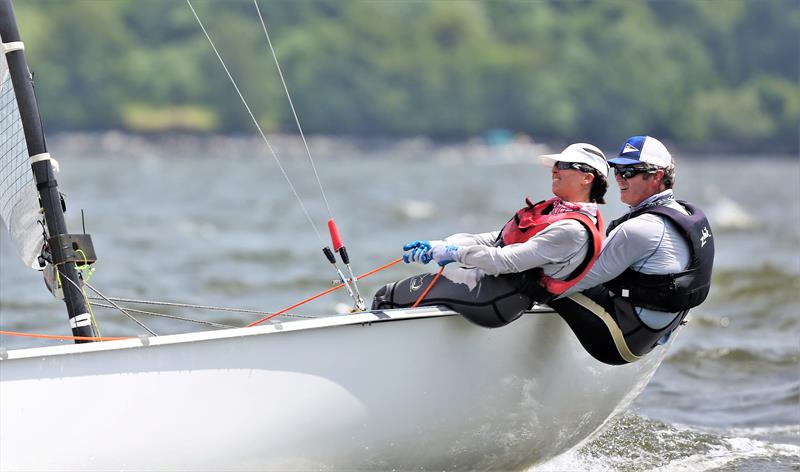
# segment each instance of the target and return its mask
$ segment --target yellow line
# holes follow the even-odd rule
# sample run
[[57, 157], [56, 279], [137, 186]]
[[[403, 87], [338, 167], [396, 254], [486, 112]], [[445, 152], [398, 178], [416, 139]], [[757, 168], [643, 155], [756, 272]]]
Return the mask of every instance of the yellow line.
[[568, 297], [600, 318], [606, 325], [613, 339], [615, 345], [622, 358], [628, 362], [634, 362], [642, 357], [630, 352], [630, 350], [619, 327], [610, 314], [605, 311], [603, 307], [581, 293], [575, 293]]

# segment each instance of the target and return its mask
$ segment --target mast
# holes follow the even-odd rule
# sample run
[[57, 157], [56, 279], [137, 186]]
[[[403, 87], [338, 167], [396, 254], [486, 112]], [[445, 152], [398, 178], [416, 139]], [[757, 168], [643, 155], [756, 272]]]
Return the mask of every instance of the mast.
[[11, 0], [0, 0], [0, 33], [20, 115], [35, 182], [43, 209], [49, 237], [48, 242], [53, 258], [52, 262], [62, 278], [69, 279], [62, 282], [64, 297], [73, 336], [95, 337], [86, 301], [80, 289], [81, 283], [75, 267], [75, 251], [80, 249], [88, 253], [91, 245], [87, 235], [78, 235], [74, 236], [68, 234], [62, 206], [61, 198], [50, 157], [47, 152], [45, 138], [33, 89], [33, 80], [26, 63]]

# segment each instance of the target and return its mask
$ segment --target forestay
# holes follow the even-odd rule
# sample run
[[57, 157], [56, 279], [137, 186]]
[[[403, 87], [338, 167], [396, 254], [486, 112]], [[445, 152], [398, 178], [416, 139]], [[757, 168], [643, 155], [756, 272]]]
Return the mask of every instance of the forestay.
[[9, 232], [19, 255], [24, 263], [33, 268], [38, 268], [37, 260], [43, 244], [43, 216], [41, 212], [22, 125], [7, 62], [4, 53], [0, 62], [0, 134], [0, 188], [0, 216]]

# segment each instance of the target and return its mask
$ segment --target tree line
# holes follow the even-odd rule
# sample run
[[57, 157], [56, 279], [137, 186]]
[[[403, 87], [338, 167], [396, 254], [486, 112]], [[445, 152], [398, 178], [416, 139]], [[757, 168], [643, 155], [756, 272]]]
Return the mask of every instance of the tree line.
[[[395, 137], [423, 135], [441, 139], [464, 139], [496, 128], [527, 134], [537, 139], [615, 143], [627, 135], [645, 133], [695, 146], [732, 151], [797, 151], [799, 114], [800, 3], [796, 0], [546, 1], [328, 1], [258, 0], [305, 132], [313, 133]], [[15, 5], [30, 67], [34, 72], [40, 107], [48, 129], [220, 132], [253, 132], [251, 121], [186, 3], [160, 0], [79, 0], [67, 2], [28, 0]], [[268, 132], [295, 131], [294, 121], [252, 1], [192, 1], [262, 127]]]

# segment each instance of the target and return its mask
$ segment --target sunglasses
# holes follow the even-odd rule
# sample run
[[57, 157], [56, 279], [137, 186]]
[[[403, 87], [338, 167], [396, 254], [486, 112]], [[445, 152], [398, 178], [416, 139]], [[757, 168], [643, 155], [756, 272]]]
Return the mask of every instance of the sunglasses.
[[615, 175], [622, 178], [626, 180], [636, 176], [637, 175], [645, 173], [655, 173], [656, 169], [646, 166], [642, 166], [632, 165], [630, 166], [615, 166], [614, 171]]
[[587, 173], [594, 172], [594, 170], [592, 167], [580, 163], [572, 162], [557, 161], [554, 165], [557, 169], [562, 170], [567, 170], [572, 169]]

